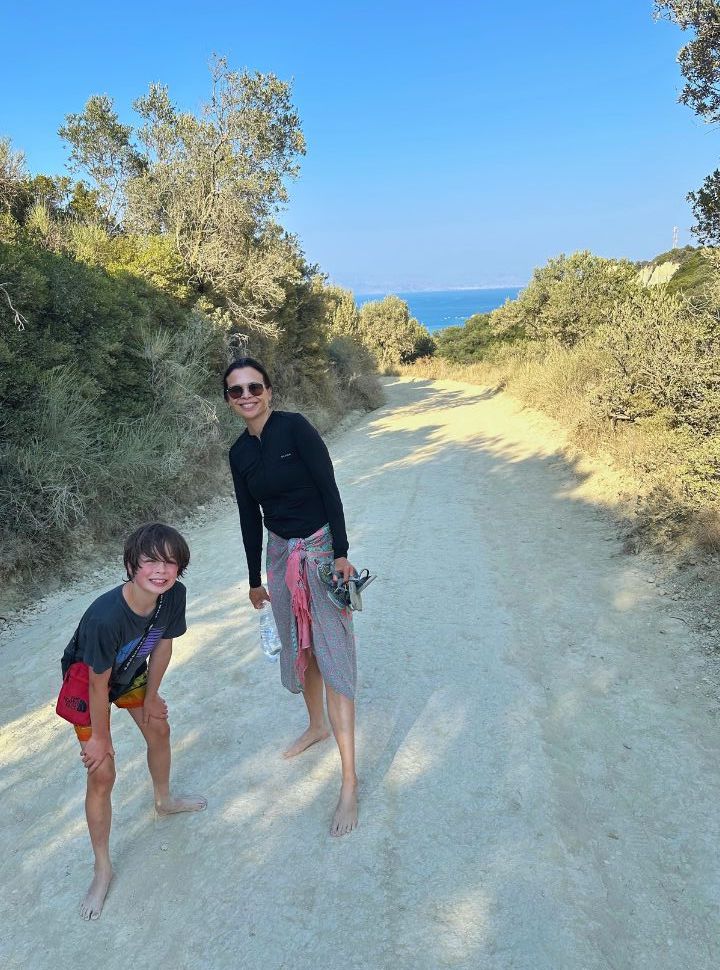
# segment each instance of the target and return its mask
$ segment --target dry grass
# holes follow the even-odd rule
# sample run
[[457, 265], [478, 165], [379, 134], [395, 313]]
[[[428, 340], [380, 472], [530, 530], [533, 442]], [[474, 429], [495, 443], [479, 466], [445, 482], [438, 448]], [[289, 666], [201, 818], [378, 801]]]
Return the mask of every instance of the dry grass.
[[[156, 331], [146, 334], [142, 354], [150, 366], [151, 404], [140, 419], [112, 419], [96, 405], [94, 388], [75, 367], [57, 367], [48, 372], [38, 391], [32, 433], [0, 443], [0, 612], [34, 594], [48, 582], [69, 577], [109, 539], [121, 537], [138, 521], [160, 518], [177, 523], [198, 505], [230, 488], [226, 450], [242, 429], [212, 389], [210, 334], [199, 323], [174, 332]], [[369, 356], [355, 346], [334, 347], [326, 394], [296, 401], [278, 398], [279, 407], [303, 411], [323, 434], [333, 431], [348, 413], [371, 410], [382, 403], [382, 389]]]
[[399, 369], [403, 375], [431, 379], [450, 379], [507, 391], [514, 398], [554, 418], [575, 447], [614, 466], [627, 486], [618, 500], [618, 510], [628, 525], [628, 547], [636, 550], [645, 545], [668, 551], [686, 550], [691, 547], [710, 552], [720, 551], [720, 505], [716, 491], [712, 486], [712, 466], [715, 457], [709, 442], [692, 435], [686, 429], [669, 426], [666, 414], [629, 422], [608, 420], [597, 403], [597, 395], [607, 362], [597, 346], [587, 342], [570, 349], [534, 344], [505, 348], [491, 360], [466, 365], [452, 364], [437, 358], [427, 358]]

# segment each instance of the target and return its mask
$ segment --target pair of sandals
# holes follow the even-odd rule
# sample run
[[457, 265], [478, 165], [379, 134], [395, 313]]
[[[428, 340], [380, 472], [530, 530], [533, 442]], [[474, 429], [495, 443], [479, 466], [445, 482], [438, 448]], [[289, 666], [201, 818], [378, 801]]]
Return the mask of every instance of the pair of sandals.
[[349, 609], [353, 611], [363, 611], [361, 593], [376, 577], [370, 574], [368, 569], [364, 569], [359, 573], [354, 573], [345, 583], [340, 579], [334, 579], [335, 571], [332, 563], [320, 562], [317, 566], [317, 573], [320, 580], [327, 587], [327, 596], [336, 608], [340, 610]]

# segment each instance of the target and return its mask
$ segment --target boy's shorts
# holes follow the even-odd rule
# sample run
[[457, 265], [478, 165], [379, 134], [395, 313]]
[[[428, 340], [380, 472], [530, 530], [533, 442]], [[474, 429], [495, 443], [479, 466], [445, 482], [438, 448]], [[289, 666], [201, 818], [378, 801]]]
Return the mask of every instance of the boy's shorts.
[[[146, 668], [135, 677], [125, 692], [116, 698], [113, 702], [118, 708], [132, 709], [142, 707], [144, 703], [148, 673]], [[92, 725], [74, 725], [76, 735], [79, 741], [84, 742], [88, 741], [92, 735]], [[110, 709], [108, 705], [108, 724], [110, 719]]]

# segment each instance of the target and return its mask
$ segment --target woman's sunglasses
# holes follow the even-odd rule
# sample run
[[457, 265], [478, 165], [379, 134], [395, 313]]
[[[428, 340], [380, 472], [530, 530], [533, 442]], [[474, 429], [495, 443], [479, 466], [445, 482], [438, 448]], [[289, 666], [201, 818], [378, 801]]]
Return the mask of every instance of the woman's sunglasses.
[[245, 395], [256, 397], [261, 396], [265, 388], [265, 384], [258, 382], [252, 382], [246, 385], [235, 385], [226, 389], [226, 395], [234, 400], [240, 399]]

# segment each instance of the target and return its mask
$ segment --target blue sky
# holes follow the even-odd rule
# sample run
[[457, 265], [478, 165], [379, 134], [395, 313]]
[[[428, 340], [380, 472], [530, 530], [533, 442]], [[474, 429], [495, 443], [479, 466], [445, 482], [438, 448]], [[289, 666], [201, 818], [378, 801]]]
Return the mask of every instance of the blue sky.
[[154, 80], [168, 84], [173, 99], [184, 108], [195, 109], [209, 91], [207, 63], [213, 51], [227, 55], [233, 67], [271, 72], [291, 80], [308, 145], [299, 180], [290, 185], [290, 203], [279, 220], [299, 237], [307, 256], [335, 281], [361, 292], [523, 284], [548, 257], [586, 247], [603, 256], [648, 258], [671, 247], [673, 226], [680, 226], [680, 244], [688, 243], [692, 217], [684, 196], [717, 166], [720, 135], [676, 102], [682, 82], [675, 58], [683, 36], [673, 24], [652, 21], [652, 0], [606, 0], [605, 4], [518, 0], [506, 5], [484, 2], [284, 2], [127, 2], [123, 4], [5, 2], [3, 23], [6, 42], [0, 62], [0, 131], [25, 151], [31, 172], [63, 172], [66, 154], [56, 131], [67, 113], [81, 110], [91, 93], [109, 93], [124, 121], [132, 120], [131, 102]]

